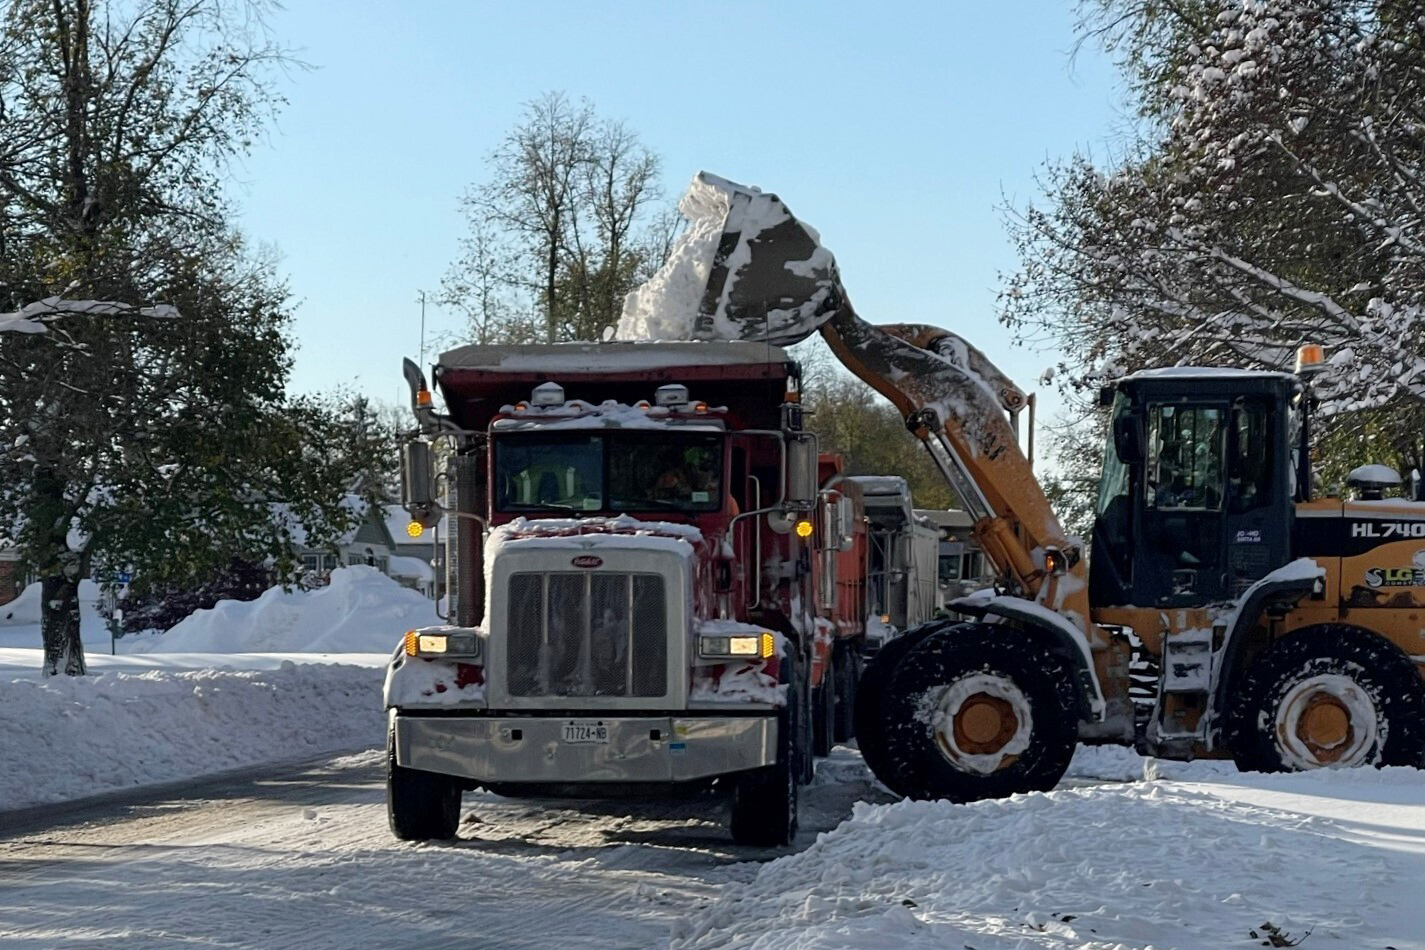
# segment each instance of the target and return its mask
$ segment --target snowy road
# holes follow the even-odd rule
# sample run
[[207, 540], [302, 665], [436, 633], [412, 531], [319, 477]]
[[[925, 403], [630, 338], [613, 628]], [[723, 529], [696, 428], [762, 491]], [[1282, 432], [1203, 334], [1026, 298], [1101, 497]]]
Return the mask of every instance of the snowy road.
[[[727, 838], [720, 801], [576, 803], [509, 799], [468, 793], [458, 843], [410, 846], [393, 840], [386, 827], [381, 753], [373, 751], [304, 766], [189, 785], [184, 791], [111, 798], [100, 804], [6, 815], [0, 830], [0, 940], [8, 949], [242, 947], [312, 950], [319, 948], [621, 948], [666, 946], [672, 922], [709, 905], [723, 884], [751, 881], [760, 861], [784, 853], [734, 847]], [[847, 817], [856, 799], [881, 801], [854, 751], [842, 749], [819, 765], [818, 782], [806, 791], [800, 849]]]

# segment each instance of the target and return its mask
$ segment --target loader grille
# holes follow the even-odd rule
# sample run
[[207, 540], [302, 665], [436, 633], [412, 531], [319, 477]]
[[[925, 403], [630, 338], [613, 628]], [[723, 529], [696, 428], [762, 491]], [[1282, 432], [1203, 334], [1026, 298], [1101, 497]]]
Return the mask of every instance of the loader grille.
[[513, 697], [661, 697], [667, 694], [667, 617], [664, 579], [658, 574], [581, 571], [577, 573], [515, 573], [509, 579], [508, 618], [508, 692]]

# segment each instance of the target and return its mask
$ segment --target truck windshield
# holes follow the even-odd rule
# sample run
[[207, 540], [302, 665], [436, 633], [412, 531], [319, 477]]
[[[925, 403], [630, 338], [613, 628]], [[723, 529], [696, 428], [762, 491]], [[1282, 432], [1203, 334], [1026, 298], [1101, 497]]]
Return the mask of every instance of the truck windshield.
[[512, 512], [542, 510], [587, 512], [718, 511], [723, 503], [723, 439], [720, 434], [660, 432], [555, 434], [523, 433], [498, 436], [494, 441], [494, 489], [496, 510]]

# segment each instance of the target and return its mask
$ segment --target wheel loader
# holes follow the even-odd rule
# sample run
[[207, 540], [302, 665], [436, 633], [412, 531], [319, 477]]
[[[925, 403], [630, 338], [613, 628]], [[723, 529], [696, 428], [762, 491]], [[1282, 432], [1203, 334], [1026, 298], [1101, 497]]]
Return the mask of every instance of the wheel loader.
[[1311, 378], [1324, 365], [1320, 346], [1303, 346], [1295, 373], [1187, 366], [1145, 371], [1119, 379], [1100, 394], [1110, 422], [1090, 548], [1064, 532], [1017, 438], [1027, 395], [959, 335], [930, 325], [870, 325], [855, 312], [830, 255], [777, 197], [703, 173], [693, 186], [719, 194], [724, 221], [692, 332], [695, 339], [745, 338], [787, 346], [818, 331], [844, 366], [895, 405], [974, 519], [973, 535], [995, 572], [995, 586], [951, 603], [956, 618], [918, 625], [881, 648], [861, 678], [854, 717], [860, 748], [878, 778], [903, 796], [967, 801], [1055, 787], [1079, 743], [1117, 743], [1163, 759], [1232, 758], [1243, 770], [1296, 770], [1343, 766], [1423, 765], [1425, 738], [1425, 501], [1386, 496], [1399, 477], [1383, 466], [1365, 466], [1352, 475], [1353, 498], [1315, 497], [1310, 462]]

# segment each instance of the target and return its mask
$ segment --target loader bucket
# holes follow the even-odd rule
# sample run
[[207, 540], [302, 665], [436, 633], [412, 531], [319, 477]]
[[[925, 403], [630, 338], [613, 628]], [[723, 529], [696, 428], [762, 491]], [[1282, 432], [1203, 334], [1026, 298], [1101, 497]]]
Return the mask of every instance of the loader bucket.
[[622, 339], [748, 340], [786, 346], [804, 339], [835, 314], [842, 298], [834, 258], [819, 242], [816, 232], [799, 222], [775, 195], [767, 194], [700, 171], [678, 205], [688, 224], [657, 274], [627, 297], [616, 333]]
[[778, 197], [702, 172], [696, 180], [724, 195], [728, 212], [693, 329], [694, 340], [736, 339], [761, 341], [776, 345], [790, 345], [808, 337], [834, 315], [842, 296], [834, 257], [820, 243], [816, 232], [801, 223]]

